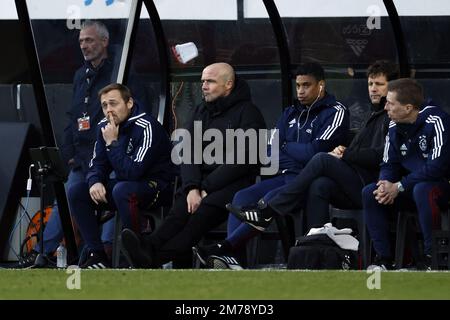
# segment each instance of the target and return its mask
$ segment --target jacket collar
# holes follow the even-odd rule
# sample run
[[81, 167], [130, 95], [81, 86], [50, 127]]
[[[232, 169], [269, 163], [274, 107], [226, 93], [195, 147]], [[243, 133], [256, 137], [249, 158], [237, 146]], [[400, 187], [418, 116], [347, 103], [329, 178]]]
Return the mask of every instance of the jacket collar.
[[112, 60], [111, 60], [110, 56], [108, 56], [102, 60], [100, 64], [96, 67], [94, 67], [90, 61], [86, 61], [85, 59], [83, 66], [87, 69], [89, 69], [95, 72], [97, 72], [105, 66], [108, 66], [112, 64]]
[[397, 131], [399, 133], [403, 136], [408, 136], [414, 134], [418, 129], [422, 127], [422, 126], [428, 118], [430, 114], [431, 113], [438, 108], [437, 106], [427, 105], [422, 105], [417, 117], [417, 118], [414, 123], [396, 123]]
[[237, 77], [235, 79], [235, 85], [233, 89], [229, 95], [225, 97], [220, 97], [212, 102], [204, 102], [205, 109], [209, 112], [211, 116], [215, 116], [220, 114], [233, 107], [242, 101], [247, 101], [251, 100], [250, 90], [248, 84], [243, 80]]
[[126, 128], [135, 122], [139, 119], [146, 115], [146, 113], [142, 111], [141, 112], [141, 108], [139, 104], [136, 100], [133, 100], [133, 106], [130, 114], [126, 121], [125, 120], [121, 128]]

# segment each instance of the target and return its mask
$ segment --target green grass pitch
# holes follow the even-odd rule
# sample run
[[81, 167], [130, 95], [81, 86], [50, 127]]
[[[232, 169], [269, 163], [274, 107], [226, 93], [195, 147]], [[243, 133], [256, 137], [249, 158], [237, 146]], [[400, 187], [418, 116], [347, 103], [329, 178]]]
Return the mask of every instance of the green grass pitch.
[[380, 282], [381, 288], [369, 290], [367, 285], [369, 274], [364, 271], [298, 271], [276, 270], [212, 271], [201, 270], [81, 270], [79, 274], [80, 289], [68, 289], [66, 284], [77, 284], [65, 270], [5, 270], [0, 270], [0, 299], [162, 299], [166, 300], [229, 299], [271, 300], [284, 299], [396, 299], [450, 299], [450, 272], [380, 272]]

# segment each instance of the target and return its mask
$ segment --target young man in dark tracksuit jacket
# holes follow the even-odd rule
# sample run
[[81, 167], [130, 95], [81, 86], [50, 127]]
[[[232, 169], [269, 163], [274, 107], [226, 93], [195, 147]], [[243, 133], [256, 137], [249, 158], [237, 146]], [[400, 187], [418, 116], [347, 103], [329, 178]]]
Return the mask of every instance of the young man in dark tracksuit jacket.
[[384, 148], [384, 143], [388, 128], [389, 119], [384, 109], [385, 97], [387, 93], [388, 81], [393, 80], [398, 76], [397, 68], [393, 63], [386, 61], [377, 61], [369, 67], [367, 72], [368, 80], [368, 92], [372, 107], [372, 113], [363, 127], [354, 138], [348, 147], [338, 146], [332, 152], [316, 154], [298, 176], [281, 190], [276, 196], [266, 202], [267, 209], [265, 214], [270, 216], [270, 212], [282, 215], [295, 212], [301, 206], [305, 207], [307, 229], [322, 226], [329, 221], [329, 204], [346, 209], [362, 209], [361, 191], [364, 186], [376, 180], [378, 176]]
[[[117, 209], [124, 227], [132, 228], [140, 232], [140, 226], [138, 222], [138, 208], [152, 206], [171, 197], [172, 184], [175, 174], [175, 168], [171, 161], [171, 145], [168, 135], [156, 119], [142, 111], [138, 103], [132, 99], [128, 88], [119, 84], [111, 84], [102, 89], [99, 94], [104, 114], [106, 118], [99, 122], [97, 132], [97, 138], [86, 181], [77, 183], [71, 186], [68, 191], [68, 197], [70, 209], [79, 227], [81, 234], [90, 254], [87, 260], [81, 267], [86, 268], [104, 268], [109, 264], [106, 258], [100, 238], [95, 210], [99, 208], [108, 208]], [[111, 171], [115, 171], [115, 179], [110, 179]]]
[[[247, 224], [243, 222], [247, 217], [238, 215], [241, 208], [254, 208], [259, 201], [270, 202], [283, 188], [291, 183], [298, 174], [302, 172], [310, 159], [320, 151], [331, 151], [334, 147], [345, 143], [349, 127], [349, 115], [347, 109], [324, 90], [324, 75], [322, 67], [317, 64], [307, 64], [299, 68], [296, 79], [297, 85], [297, 94], [300, 104], [286, 109], [277, 124], [280, 148], [279, 153], [279, 174], [238, 192], [234, 197], [232, 205], [228, 207], [232, 213], [236, 213], [233, 209], [238, 209], [237, 217], [230, 215], [228, 222], [228, 238], [219, 245], [220, 251], [210, 253], [218, 255], [234, 247], [239, 247], [264, 228], [251, 222]], [[203, 248], [198, 248], [200, 261], [205, 261], [210, 252], [202, 252]]]
[[385, 146], [383, 161], [378, 182], [366, 186], [362, 191], [364, 212], [369, 233], [375, 250], [377, 254], [374, 265], [368, 268], [378, 267], [384, 270], [390, 268], [392, 258], [389, 240], [389, 218], [393, 210], [406, 209], [417, 210], [424, 241], [425, 264], [429, 267], [431, 260], [432, 230], [434, 222], [439, 220], [440, 209], [446, 208], [449, 194], [449, 158], [450, 147], [449, 143], [450, 117], [437, 106], [425, 106], [420, 110], [423, 100], [423, 94], [421, 86], [415, 81], [411, 79], [400, 79], [389, 83], [387, 99], [385, 108], [391, 120]]
[[[243, 164], [223, 163], [206, 164], [204, 160], [199, 163], [181, 163], [181, 170], [182, 185], [178, 191], [170, 213], [161, 226], [149, 236], [145, 236], [140, 239], [130, 230], [125, 229], [122, 233], [123, 244], [133, 262], [134, 267], [140, 268], [147, 267], [157, 267], [169, 261], [174, 261], [177, 267], [192, 267], [192, 246], [196, 245], [207, 232], [226, 221], [228, 213], [224, 206], [230, 202], [237, 191], [254, 183], [258, 165], [247, 162]], [[216, 63], [206, 67], [202, 74], [202, 89], [205, 101], [197, 107], [193, 117], [193, 128], [201, 123], [202, 129], [197, 137], [191, 128], [190, 134], [193, 143], [194, 139], [201, 139], [205, 131], [213, 129], [224, 137], [228, 129], [256, 130], [265, 128], [264, 118], [256, 106], [252, 103], [249, 87], [245, 81], [234, 76], [234, 70], [230, 65], [223, 63]], [[248, 143], [242, 149], [234, 150], [248, 157], [249, 147]], [[209, 143], [204, 141], [200, 149], [200, 156], [205, 151]], [[224, 138], [224, 144], [220, 146], [225, 157], [227, 150]], [[181, 265], [182, 258], [186, 258], [186, 265]]]

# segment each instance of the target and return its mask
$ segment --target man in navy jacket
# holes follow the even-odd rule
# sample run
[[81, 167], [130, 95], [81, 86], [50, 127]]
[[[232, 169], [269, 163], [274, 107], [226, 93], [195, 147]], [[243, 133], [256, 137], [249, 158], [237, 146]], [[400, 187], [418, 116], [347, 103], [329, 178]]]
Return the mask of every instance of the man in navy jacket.
[[450, 147], [449, 143], [450, 117], [438, 107], [429, 105], [419, 108], [424, 102], [422, 87], [415, 81], [411, 79], [399, 79], [389, 83], [385, 108], [391, 120], [386, 140], [382, 165], [378, 182], [366, 186], [362, 191], [364, 212], [368, 229], [377, 255], [373, 267], [377, 266], [383, 270], [391, 268], [392, 256], [389, 241], [389, 217], [393, 210], [406, 209], [418, 210], [419, 222], [424, 237], [424, 262], [428, 267], [431, 261], [432, 233], [433, 224], [439, 220], [440, 210], [446, 207], [449, 194], [449, 158]]
[[[89, 257], [81, 268], [103, 268], [109, 265], [100, 238], [95, 210], [99, 208], [117, 208], [124, 226], [140, 232], [137, 213], [138, 207], [145, 207], [156, 204], [171, 196], [172, 184], [175, 172], [170, 156], [171, 144], [168, 135], [156, 119], [142, 111], [141, 107], [132, 97], [128, 88], [119, 84], [111, 84], [100, 90], [99, 95], [105, 118], [98, 123], [97, 130], [97, 138], [86, 181], [77, 183], [71, 186], [68, 191], [69, 205], [89, 252]], [[111, 171], [115, 171], [115, 179], [110, 179]]]

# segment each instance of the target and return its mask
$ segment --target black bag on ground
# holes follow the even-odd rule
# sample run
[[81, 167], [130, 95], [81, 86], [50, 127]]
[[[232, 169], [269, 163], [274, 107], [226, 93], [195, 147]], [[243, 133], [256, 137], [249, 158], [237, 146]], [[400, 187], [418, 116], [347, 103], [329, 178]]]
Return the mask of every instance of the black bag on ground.
[[288, 258], [287, 269], [311, 269], [315, 270], [328, 269], [339, 269], [344, 270], [357, 269], [357, 252], [355, 251], [342, 249], [331, 239], [325, 234], [315, 234], [298, 238], [296, 242], [296, 246], [291, 247]]

